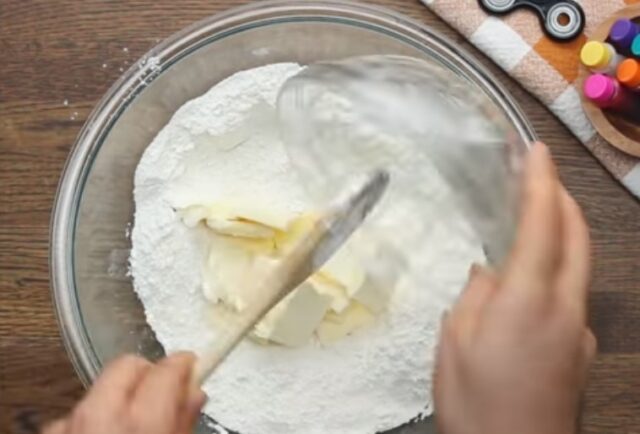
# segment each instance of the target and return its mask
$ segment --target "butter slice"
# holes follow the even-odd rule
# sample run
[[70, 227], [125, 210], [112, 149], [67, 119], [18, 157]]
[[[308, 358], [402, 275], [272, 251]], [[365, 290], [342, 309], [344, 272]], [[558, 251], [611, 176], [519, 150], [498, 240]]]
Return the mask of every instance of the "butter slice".
[[291, 221], [297, 216], [293, 213], [259, 207], [246, 203], [220, 203], [209, 207], [211, 212], [210, 216], [217, 216], [229, 220], [233, 220], [251, 222], [282, 231], [286, 231]]
[[253, 334], [258, 338], [264, 339], [290, 347], [298, 347], [307, 343], [325, 316], [331, 302], [330, 297], [316, 292], [311, 284], [305, 282], [286, 297], [272, 309], [254, 329]]
[[228, 241], [223, 239], [217, 239], [211, 243], [208, 255], [203, 272], [203, 291], [205, 298], [214, 303], [222, 302], [238, 311], [245, 309], [246, 304], [238, 290], [243, 287], [247, 272], [251, 269], [253, 262], [252, 256], [249, 252], [234, 245]]
[[361, 328], [372, 325], [375, 320], [374, 315], [365, 307], [357, 302], [352, 302], [348, 308], [339, 314], [328, 313], [323, 321], [318, 327], [316, 333], [319, 341], [323, 344], [331, 344], [351, 334]]
[[245, 238], [260, 239], [269, 239], [273, 238], [275, 234], [275, 230], [266, 226], [248, 221], [236, 220], [231, 220], [224, 217], [214, 216], [211, 215], [207, 217], [206, 222], [207, 227], [222, 235]]
[[[205, 297], [213, 303], [221, 303], [237, 312], [243, 311], [253, 298], [251, 292], [259, 288], [255, 285], [269, 268], [277, 266], [279, 262], [312, 226], [318, 217], [311, 214], [302, 216], [257, 208], [244, 204], [219, 203], [211, 206], [195, 205], [179, 211], [184, 224], [189, 227], [194, 227], [203, 222], [209, 229], [210, 247], [203, 273], [203, 288]], [[374, 314], [382, 311], [389, 301], [391, 286], [383, 284], [375, 285], [348, 246], [342, 248], [317, 272], [273, 308], [254, 328], [251, 335], [258, 343], [274, 342], [291, 348], [306, 345], [315, 333], [321, 343], [326, 344], [334, 342], [375, 321]]]
[[350, 301], [342, 285], [338, 284], [334, 281], [330, 280], [319, 274], [315, 274], [308, 279], [309, 282], [319, 294], [325, 295], [331, 297], [331, 302], [330, 307], [333, 312], [340, 313], [346, 309], [349, 305]]
[[277, 252], [274, 240], [272, 239], [249, 238], [239, 237], [234, 237], [233, 241], [236, 246], [245, 250], [253, 255], [258, 256], [275, 256]]
[[356, 260], [354, 256], [348, 249], [348, 247], [343, 247], [318, 271], [319, 275], [339, 284], [343, 286], [346, 294], [347, 299], [355, 300], [363, 305], [373, 313], [380, 313], [388, 304], [392, 294], [392, 289], [395, 284], [388, 279], [382, 281], [371, 279], [367, 279], [367, 274], [363, 268]]
[[194, 205], [179, 211], [185, 226], [194, 227], [202, 221], [205, 221], [207, 226], [220, 235], [257, 239], [271, 239], [276, 235], [276, 231], [286, 231], [295, 214], [261, 209], [245, 205], [219, 203], [208, 206], [200, 205]]
[[199, 205], [193, 205], [178, 211], [178, 215], [179, 215], [183, 222], [187, 227], [192, 228], [196, 227], [200, 222], [206, 219], [209, 213], [209, 209], [205, 206]]
[[329, 280], [337, 283], [344, 287], [348, 296], [350, 296], [358, 291], [361, 287], [365, 280], [365, 271], [355, 258], [353, 254], [349, 251], [347, 247], [342, 247], [319, 269], [318, 274]]
[[292, 220], [285, 231], [281, 231], [276, 234], [274, 241], [276, 248], [282, 255], [286, 255], [301, 238], [312, 229], [313, 225], [317, 219], [317, 217], [312, 215], [304, 215]]
[[373, 313], [377, 314], [384, 310], [389, 304], [392, 294], [392, 287], [384, 286], [378, 282], [376, 282], [371, 279], [367, 279], [359, 289], [353, 293], [350, 294], [350, 297], [363, 305]]

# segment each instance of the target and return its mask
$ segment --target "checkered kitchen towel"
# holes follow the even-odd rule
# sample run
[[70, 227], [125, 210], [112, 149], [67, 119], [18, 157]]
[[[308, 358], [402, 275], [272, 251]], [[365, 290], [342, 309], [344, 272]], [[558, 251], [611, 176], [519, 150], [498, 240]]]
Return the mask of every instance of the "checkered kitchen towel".
[[420, 0], [466, 37], [554, 112], [607, 169], [636, 196], [640, 198], [640, 160], [623, 153], [612, 147], [596, 133], [582, 110], [577, 82], [579, 70], [579, 51], [599, 22], [623, 7], [640, 2], [640, 0], [578, 0], [585, 12], [587, 19], [584, 35], [568, 43], [556, 43], [543, 34], [537, 15], [528, 10], [519, 9], [506, 16], [496, 17], [487, 15], [479, 6], [477, 0]]

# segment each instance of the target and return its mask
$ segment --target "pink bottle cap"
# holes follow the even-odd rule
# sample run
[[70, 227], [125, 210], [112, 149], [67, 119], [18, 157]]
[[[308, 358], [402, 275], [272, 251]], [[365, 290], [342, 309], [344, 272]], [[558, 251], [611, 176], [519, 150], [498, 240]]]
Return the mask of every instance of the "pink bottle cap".
[[607, 105], [615, 95], [616, 91], [616, 86], [613, 79], [603, 74], [596, 74], [589, 77], [584, 84], [584, 95], [598, 105]]

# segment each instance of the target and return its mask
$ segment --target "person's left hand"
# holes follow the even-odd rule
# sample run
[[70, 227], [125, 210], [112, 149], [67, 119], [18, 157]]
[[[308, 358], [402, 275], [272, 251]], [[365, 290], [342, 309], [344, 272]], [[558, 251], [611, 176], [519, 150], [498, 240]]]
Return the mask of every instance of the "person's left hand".
[[204, 393], [195, 386], [192, 380], [192, 371], [195, 358], [192, 354], [182, 353], [168, 357], [156, 364], [135, 356], [124, 356], [109, 364], [85, 397], [68, 416], [53, 423], [44, 429], [43, 434], [184, 434], [190, 433], [206, 400]]

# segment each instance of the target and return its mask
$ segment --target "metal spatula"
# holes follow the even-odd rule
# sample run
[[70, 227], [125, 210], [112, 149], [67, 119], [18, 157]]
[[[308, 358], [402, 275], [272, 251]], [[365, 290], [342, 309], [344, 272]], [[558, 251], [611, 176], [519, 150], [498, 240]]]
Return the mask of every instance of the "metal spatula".
[[248, 289], [251, 302], [244, 310], [238, 313], [228, 313], [224, 319], [225, 325], [222, 334], [208, 351], [200, 357], [196, 365], [194, 378], [201, 385], [242, 339], [269, 310], [322, 266], [338, 249], [360, 225], [382, 196], [389, 182], [389, 174], [383, 170], [378, 170], [367, 175], [351, 185], [329, 205], [305, 236], [294, 246], [290, 253], [279, 262], [276, 268], [272, 269], [263, 276], [257, 276], [254, 287]]

